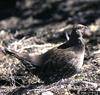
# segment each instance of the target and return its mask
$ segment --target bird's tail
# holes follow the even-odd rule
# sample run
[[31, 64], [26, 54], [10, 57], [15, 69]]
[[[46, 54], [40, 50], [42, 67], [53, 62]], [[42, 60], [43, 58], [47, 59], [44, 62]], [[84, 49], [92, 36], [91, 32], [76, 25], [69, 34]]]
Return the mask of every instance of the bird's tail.
[[4, 54], [8, 54], [13, 56], [17, 58], [17, 59], [21, 61], [21, 63], [27, 68], [25, 69], [31, 72], [33, 71], [37, 68], [39, 67], [35, 65], [31, 60], [29, 55], [24, 55], [12, 50], [5, 48], [3, 48], [2, 51]]

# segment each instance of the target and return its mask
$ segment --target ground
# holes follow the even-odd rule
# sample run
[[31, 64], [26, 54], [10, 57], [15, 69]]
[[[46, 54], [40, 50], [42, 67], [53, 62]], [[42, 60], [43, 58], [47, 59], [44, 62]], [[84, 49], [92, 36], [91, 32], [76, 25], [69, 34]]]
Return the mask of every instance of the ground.
[[[8, 55], [4, 55], [4, 54], [0, 52], [0, 95], [32, 95], [76, 95], [80, 93], [80, 91], [100, 91], [100, 18], [99, 16], [100, 14], [98, 2], [77, 2], [77, 0], [76, 0], [76, 4], [74, 1], [72, 2], [65, 0], [66, 2], [59, 0], [50, 0], [52, 1], [46, 0], [49, 2], [40, 2], [40, 0], [34, 1], [33, 4], [31, 0], [27, 3], [26, 4], [27, 0], [23, 0], [23, 2], [18, 0], [19, 4], [17, 8], [21, 13], [22, 14], [12, 15], [10, 17], [4, 18], [0, 20], [0, 48], [3, 47], [7, 47], [21, 53], [25, 52], [31, 55], [35, 55], [42, 54], [48, 50], [62, 43], [66, 40], [64, 33], [66, 26], [67, 26], [73, 25], [73, 23], [78, 23], [86, 25], [90, 28], [91, 32], [89, 33], [85, 33], [84, 36], [85, 43], [86, 47], [84, 63], [81, 72], [68, 79], [63, 79], [55, 83], [53, 83], [49, 85], [44, 85], [39, 78], [34, 75], [32, 75], [26, 71], [26, 68], [22, 65], [20, 61], [13, 57]], [[33, 7], [31, 6], [35, 4], [36, 2], [38, 6]], [[46, 14], [48, 11], [48, 15]]]

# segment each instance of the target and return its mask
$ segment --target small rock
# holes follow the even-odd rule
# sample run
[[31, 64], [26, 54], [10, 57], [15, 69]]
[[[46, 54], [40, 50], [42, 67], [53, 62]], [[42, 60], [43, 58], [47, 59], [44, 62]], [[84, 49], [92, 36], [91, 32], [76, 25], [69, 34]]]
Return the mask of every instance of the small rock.
[[53, 95], [55, 94], [50, 91], [45, 91], [47, 92], [44, 92], [40, 95]]

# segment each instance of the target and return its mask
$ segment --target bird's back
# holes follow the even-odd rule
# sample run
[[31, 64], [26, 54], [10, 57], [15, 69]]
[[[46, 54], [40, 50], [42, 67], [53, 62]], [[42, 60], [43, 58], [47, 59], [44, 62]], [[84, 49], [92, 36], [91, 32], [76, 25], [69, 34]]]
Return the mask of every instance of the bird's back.
[[[49, 79], [53, 80], [53, 81], [63, 77], [69, 77], [76, 73], [81, 67], [83, 63], [83, 61], [82, 61], [84, 57], [83, 54], [84, 56], [84, 51], [82, 52], [79, 51], [76, 47], [72, 45], [73, 46], [68, 46], [69, 45], [66, 43], [63, 44], [50, 50], [44, 54], [42, 55], [41, 60], [40, 62], [42, 63], [40, 67], [40, 72], [42, 72], [42, 74], [40, 74], [40, 78], [41, 77], [46, 80], [51, 80]], [[65, 45], [67, 44], [67, 47]]]

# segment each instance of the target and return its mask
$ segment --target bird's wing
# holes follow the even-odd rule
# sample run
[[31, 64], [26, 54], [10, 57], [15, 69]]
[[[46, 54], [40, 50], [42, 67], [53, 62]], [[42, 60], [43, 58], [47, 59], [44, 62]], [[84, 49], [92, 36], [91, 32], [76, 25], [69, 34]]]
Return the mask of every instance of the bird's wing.
[[75, 53], [75, 52], [69, 50], [66, 52], [65, 53], [62, 49], [58, 50], [54, 50], [56, 49], [52, 50], [51, 50], [44, 54], [42, 58], [43, 59], [42, 64], [42, 66], [41, 66], [44, 71], [45, 68], [45, 72], [47, 69], [47, 71], [54, 70], [54, 71], [64, 67], [66, 64], [72, 64], [73, 60], [74, 62], [77, 56]]

